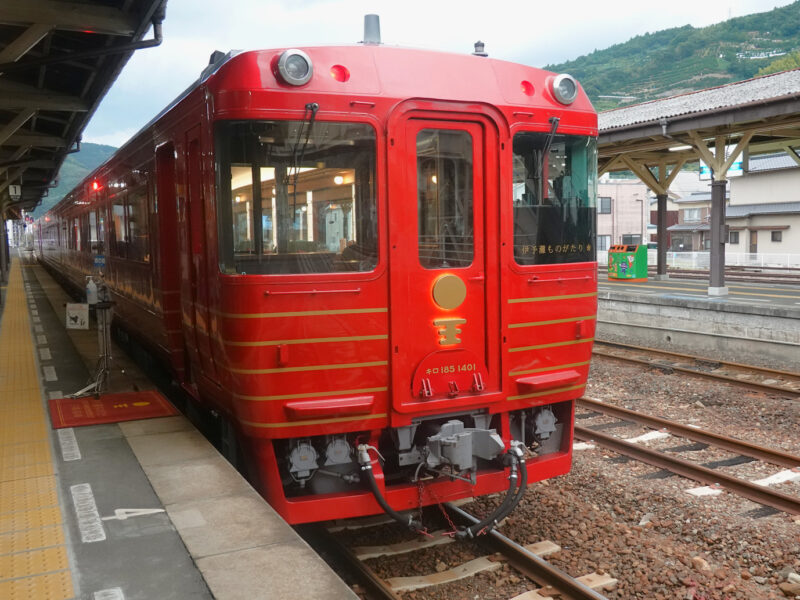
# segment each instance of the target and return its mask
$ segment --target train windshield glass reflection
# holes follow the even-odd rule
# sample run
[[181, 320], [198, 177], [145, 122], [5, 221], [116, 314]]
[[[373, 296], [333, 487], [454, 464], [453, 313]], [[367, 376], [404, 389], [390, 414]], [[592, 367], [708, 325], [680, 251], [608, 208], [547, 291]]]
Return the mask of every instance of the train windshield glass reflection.
[[514, 256], [517, 263], [524, 265], [591, 261], [595, 261], [596, 140], [589, 137], [556, 135], [534, 132], [521, 132], [514, 136], [513, 151]]
[[216, 132], [220, 257], [222, 272], [230, 274], [291, 274], [373, 270], [377, 263], [377, 218], [374, 180], [376, 148], [374, 129], [364, 124], [305, 121], [255, 121], [218, 123]]

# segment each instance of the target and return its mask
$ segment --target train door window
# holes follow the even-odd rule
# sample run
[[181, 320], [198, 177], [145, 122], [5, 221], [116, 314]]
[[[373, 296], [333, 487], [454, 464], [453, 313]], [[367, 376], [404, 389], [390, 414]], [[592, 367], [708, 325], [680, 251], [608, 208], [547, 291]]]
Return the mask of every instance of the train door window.
[[104, 207], [100, 207], [97, 212], [97, 236], [98, 244], [97, 251], [99, 254], [103, 254], [105, 249], [105, 227], [106, 219]]
[[473, 145], [471, 136], [467, 131], [423, 129], [417, 134], [418, 231], [418, 250], [420, 263], [424, 268], [435, 269], [469, 266], [472, 262], [474, 250], [473, 221]]
[[595, 261], [596, 141], [593, 137], [560, 135], [537, 132], [520, 132], [513, 137], [513, 235], [515, 262], [523, 265]]
[[127, 247], [128, 243], [127, 230], [127, 213], [125, 205], [125, 199], [126, 193], [123, 191], [118, 191], [112, 196], [110, 234], [110, 250], [113, 255], [123, 258], [127, 256]]
[[132, 260], [149, 262], [150, 258], [148, 226], [148, 215], [147, 184], [146, 173], [136, 169], [131, 175], [127, 198], [128, 251], [127, 257]]
[[375, 166], [376, 154], [374, 129], [365, 124], [308, 121], [246, 121], [217, 123], [216, 135], [220, 269], [227, 274], [291, 274], [373, 270], [377, 263], [377, 206], [375, 194]]
[[77, 251], [81, 251], [81, 225], [80, 220], [77, 216], [73, 221], [73, 234], [71, 248]]

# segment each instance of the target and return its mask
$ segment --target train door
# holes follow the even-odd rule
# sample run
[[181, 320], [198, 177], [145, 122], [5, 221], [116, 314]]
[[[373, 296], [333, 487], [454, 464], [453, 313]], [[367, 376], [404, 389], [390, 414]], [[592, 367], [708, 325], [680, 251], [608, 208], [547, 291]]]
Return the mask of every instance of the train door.
[[476, 115], [418, 113], [410, 112], [394, 119], [390, 131], [390, 196], [389, 200], [393, 402], [396, 411], [451, 410], [480, 401], [485, 405], [488, 394], [500, 391], [499, 342], [495, 333], [499, 326], [496, 236], [486, 234], [497, 229], [497, 133], [493, 123]]
[[206, 219], [202, 183], [202, 174], [200, 138], [200, 127], [196, 126], [186, 135], [185, 190], [182, 254], [182, 283], [181, 296], [183, 312], [183, 328], [188, 352], [194, 364], [200, 365], [205, 375], [212, 378], [217, 375], [210, 349], [210, 330], [206, 233], [205, 231]]
[[179, 242], [175, 232], [179, 231], [176, 201], [175, 148], [172, 143], [165, 143], [156, 150], [156, 191], [158, 220], [157, 261], [153, 264], [158, 274], [157, 280], [161, 290], [163, 313], [168, 346], [172, 365], [181, 381], [185, 380], [185, 360], [183, 335], [181, 322], [182, 310], [180, 299], [181, 291], [181, 283], [179, 260], [180, 255]]

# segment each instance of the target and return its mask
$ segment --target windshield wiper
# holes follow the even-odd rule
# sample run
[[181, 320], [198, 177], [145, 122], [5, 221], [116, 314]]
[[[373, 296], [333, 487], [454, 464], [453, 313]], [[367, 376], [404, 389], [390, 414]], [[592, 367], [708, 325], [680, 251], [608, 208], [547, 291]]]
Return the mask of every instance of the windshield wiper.
[[[320, 107], [318, 103], [314, 102], [305, 104], [305, 111], [297, 134], [297, 138], [293, 146], [291, 166], [293, 170], [292, 177], [292, 200], [293, 208], [296, 207], [296, 202], [297, 186], [300, 166], [303, 160], [307, 145], [308, 145], [316, 114]], [[306, 132], [305, 139], [301, 148], [299, 148], [300, 140], [304, 127], [306, 127]], [[298, 147], [301, 152], [298, 159]]]
[[545, 141], [544, 147], [543, 147], [538, 167], [538, 173], [540, 181], [543, 179], [543, 171], [544, 163], [548, 156], [555, 135], [560, 122], [560, 118], [554, 116], [549, 119], [551, 125], [551, 129]]

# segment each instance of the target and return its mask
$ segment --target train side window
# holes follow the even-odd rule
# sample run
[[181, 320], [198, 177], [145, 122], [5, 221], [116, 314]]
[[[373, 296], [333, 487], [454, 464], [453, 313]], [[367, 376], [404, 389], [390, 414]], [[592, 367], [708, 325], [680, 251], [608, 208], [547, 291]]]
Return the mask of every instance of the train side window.
[[127, 257], [127, 247], [128, 243], [127, 230], [127, 213], [125, 205], [125, 196], [127, 195], [125, 191], [118, 191], [111, 196], [111, 222], [109, 227], [110, 241], [110, 251], [115, 256], [123, 258]]
[[546, 133], [525, 131], [515, 134], [513, 141], [513, 233], [514, 257], [517, 264], [526, 265], [594, 261], [596, 256], [595, 242], [596, 200], [596, 138], [584, 136], [552, 135]]
[[474, 247], [473, 226], [473, 151], [471, 135], [465, 131], [424, 129], [417, 134], [418, 235], [418, 252], [420, 263], [424, 268], [435, 269], [469, 266], [473, 260]]
[[127, 259], [139, 261], [149, 262], [150, 258], [147, 198], [147, 183], [142, 174], [142, 179], [137, 178], [132, 187], [128, 190], [127, 201], [128, 251]]
[[376, 137], [373, 129], [367, 124], [308, 121], [238, 121], [218, 123], [216, 129], [219, 255], [221, 272], [232, 274], [297, 274], [373, 270], [377, 264], [377, 206], [375, 190]]

